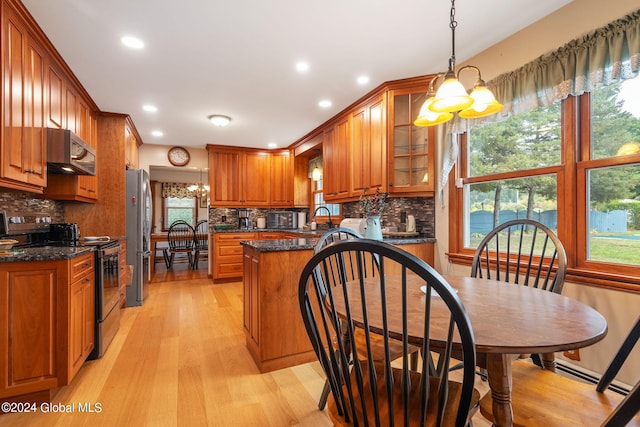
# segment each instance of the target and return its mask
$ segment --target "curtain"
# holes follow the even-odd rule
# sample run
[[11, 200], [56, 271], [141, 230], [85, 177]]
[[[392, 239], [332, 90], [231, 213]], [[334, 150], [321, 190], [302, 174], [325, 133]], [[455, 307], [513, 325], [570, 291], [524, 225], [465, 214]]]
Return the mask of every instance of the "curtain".
[[[465, 120], [456, 116], [451, 125], [447, 124], [447, 133], [458, 134], [487, 123], [496, 122], [506, 119], [510, 114], [520, 114], [540, 107], [544, 107], [566, 98], [570, 95], [577, 96], [590, 91], [600, 85], [606, 85], [637, 76], [640, 68], [640, 9], [626, 16], [570, 42], [553, 52], [542, 56], [518, 69], [499, 76], [487, 84], [504, 107], [500, 113], [482, 118]], [[439, 190], [441, 198], [449, 174], [454, 165], [458, 150], [455, 134], [437, 138], [442, 142], [442, 170]]]
[[161, 197], [164, 198], [172, 197], [177, 198], [191, 198], [196, 197], [196, 193], [188, 190], [188, 187], [193, 184], [183, 183], [162, 183]]
[[555, 51], [544, 55], [518, 69], [499, 76], [488, 83], [498, 100], [504, 104], [504, 109], [498, 114], [480, 119], [466, 120], [457, 117], [452, 129], [456, 133], [462, 133], [470, 128], [505, 119], [511, 114], [518, 114], [540, 107], [544, 107], [572, 95], [577, 96], [590, 91], [600, 85], [606, 85], [637, 76], [640, 68], [640, 9], [630, 14], [590, 33], [566, 44]]

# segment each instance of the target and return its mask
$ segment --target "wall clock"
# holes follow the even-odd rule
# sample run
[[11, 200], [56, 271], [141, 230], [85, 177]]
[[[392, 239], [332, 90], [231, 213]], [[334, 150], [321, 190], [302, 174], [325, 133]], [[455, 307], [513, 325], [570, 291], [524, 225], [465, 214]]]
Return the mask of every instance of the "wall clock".
[[188, 151], [183, 147], [176, 146], [169, 149], [168, 154], [168, 159], [171, 164], [175, 166], [185, 166], [190, 160], [190, 155]]

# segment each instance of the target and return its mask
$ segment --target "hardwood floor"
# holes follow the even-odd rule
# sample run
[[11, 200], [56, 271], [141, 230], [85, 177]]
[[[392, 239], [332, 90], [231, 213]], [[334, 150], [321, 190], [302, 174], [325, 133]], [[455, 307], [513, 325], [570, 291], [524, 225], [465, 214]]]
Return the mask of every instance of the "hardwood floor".
[[[45, 413], [39, 405], [35, 413], [0, 415], [0, 426], [252, 426], [331, 426], [326, 411], [317, 410], [317, 401], [324, 384], [323, 374], [317, 362], [260, 375], [245, 346], [242, 322], [242, 282], [214, 284], [207, 277], [206, 264], [202, 263], [199, 270], [188, 270], [186, 264], [174, 266], [174, 272], [168, 272], [160, 262], [144, 306], [123, 309], [120, 330], [103, 358], [85, 363], [71, 384], [60, 389], [51, 406], [51, 412]], [[478, 414], [474, 419], [474, 426], [481, 427], [490, 425]], [[63, 405], [74, 405], [71, 412], [52, 412]], [[79, 409], [86, 404], [101, 412], [87, 413]], [[476, 385], [482, 393], [488, 387], [478, 380]]]

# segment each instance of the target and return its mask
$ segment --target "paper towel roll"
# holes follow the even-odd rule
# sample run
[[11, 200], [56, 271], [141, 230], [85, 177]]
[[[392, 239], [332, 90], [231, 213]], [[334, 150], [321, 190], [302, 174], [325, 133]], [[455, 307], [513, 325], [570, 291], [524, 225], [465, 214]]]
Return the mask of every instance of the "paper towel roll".
[[297, 221], [298, 227], [299, 229], [303, 229], [306, 224], [306, 212], [298, 212]]

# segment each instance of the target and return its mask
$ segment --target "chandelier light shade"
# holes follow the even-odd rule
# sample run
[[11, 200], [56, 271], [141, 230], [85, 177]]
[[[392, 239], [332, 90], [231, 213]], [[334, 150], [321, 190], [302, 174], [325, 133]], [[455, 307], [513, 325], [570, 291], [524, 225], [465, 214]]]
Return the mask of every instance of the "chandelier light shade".
[[431, 110], [430, 106], [435, 98], [435, 91], [433, 87], [434, 83], [443, 74], [439, 74], [431, 79], [426, 99], [421, 108], [418, 116], [414, 122], [413, 122], [415, 126], [423, 127], [428, 126], [432, 126], [447, 122], [453, 117], [453, 114], [449, 112], [438, 113]]
[[192, 192], [195, 197], [202, 198], [207, 197], [208, 193], [210, 189], [209, 185], [204, 184], [202, 180], [202, 170], [200, 170], [200, 182], [197, 184], [193, 184], [186, 188]]
[[[452, 32], [452, 52], [449, 62], [449, 66], [442, 83], [433, 95], [433, 82], [443, 74], [437, 75], [430, 83], [426, 101], [423, 105], [417, 118], [413, 124], [417, 126], [434, 126], [448, 121], [453, 117], [453, 113], [458, 112], [459, 116], [466, 119], [483, 117], [494, 114], [502, 110], [503, 105], [498, 102], [481, 77], [480, 71], [477, 67], [468, 65], [461, 68], [456, 75], [455, 68], [455, 29], [457, 25], [455, 18], [455, 0], [451, 0], [450, 23], [450, 28]], [[468, 68], [477, 71], [477, 79], [473, 89], [469, 95], [459, 79], [460, 73]]]

